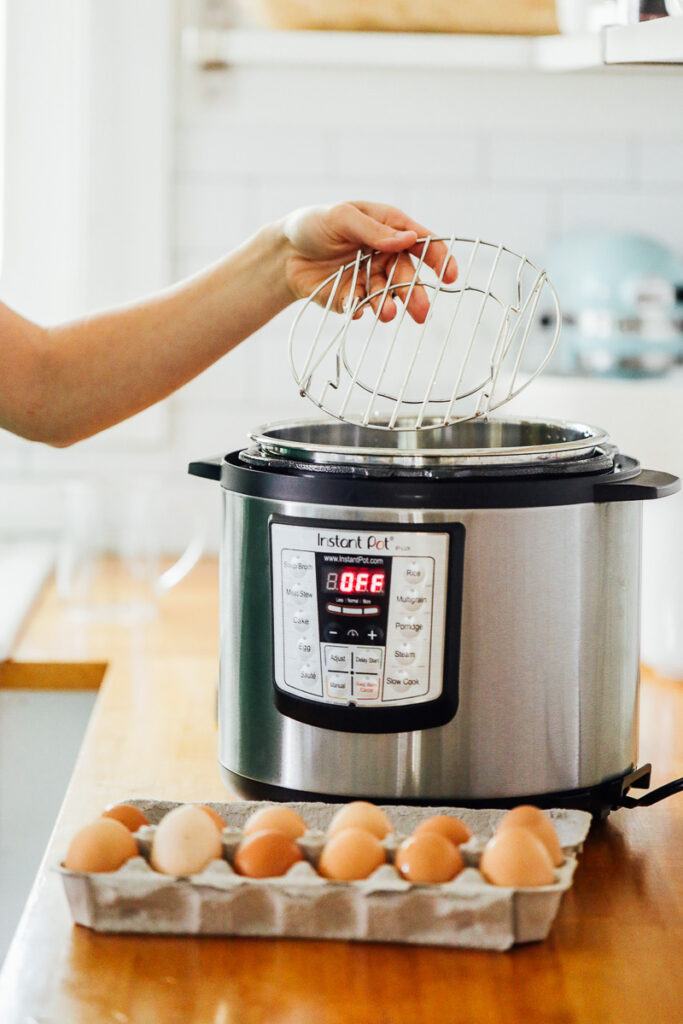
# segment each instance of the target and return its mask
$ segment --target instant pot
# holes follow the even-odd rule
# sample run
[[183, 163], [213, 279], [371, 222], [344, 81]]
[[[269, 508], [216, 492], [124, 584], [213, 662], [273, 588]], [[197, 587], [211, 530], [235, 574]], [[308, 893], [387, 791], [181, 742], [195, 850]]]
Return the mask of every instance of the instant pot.
[[637, 767], [640, 575], [642, 502], [675, 493], [681, 484], [673, 475], [642, 469], [634, 457], [620, 453], [603, 430], [577, 423], [488, 417], [431, 429], [394, 431], [327, 420], [283, 423], [254, 431], [249, 448], [191, 464], [190, 473], [220, 482], [224, 513], [220, 574], [219, 760], [228, 788], [248, 798], [338, 800], [361, 797], [380, 802], [505, 806], [527, 800], [541, 805], [585, 807], [597, 812], [638, 801], [626, 795], [629, 786], [649, 785], [649, 766]]

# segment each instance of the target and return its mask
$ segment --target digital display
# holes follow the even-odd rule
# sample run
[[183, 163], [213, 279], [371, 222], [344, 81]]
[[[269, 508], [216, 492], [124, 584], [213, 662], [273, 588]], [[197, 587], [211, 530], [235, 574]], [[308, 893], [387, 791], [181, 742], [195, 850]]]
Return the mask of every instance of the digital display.
[[384, 570], [372, 570], [356, 567], [341, 567], [337, 569], [327, 569], [325, 575], [325, 591], [344, 594], [360, 594], [383, 595], [385, 591], [386, 574]]

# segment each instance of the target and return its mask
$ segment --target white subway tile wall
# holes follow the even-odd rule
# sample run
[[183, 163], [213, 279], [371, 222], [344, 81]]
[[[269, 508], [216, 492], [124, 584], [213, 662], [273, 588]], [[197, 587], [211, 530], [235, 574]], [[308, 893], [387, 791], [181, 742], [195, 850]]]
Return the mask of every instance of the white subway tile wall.
[[[582, 224], [643, 231], [683, 252], [683, 122], [677, 114], [683, 107], [683, 75], [644, 69], [566, 74], [546, 74], [373, 69], [240, 67], [205, 73], [186, 65], [179, 67], [176, 137], [173, 267], [178, 280], [220, 257], [268, 219], [280, 217], [296, 206], [353, 198], [376, 199], [401, 206], [433, 230], [501, 240], [540, 262], [551, 237]], [[58, 453], [0, 435], [0, 473], [10, 474], [19, 491], [22, 479], [40, 477], [56, 485], [66, 475], [153, 473], [162, 476], [172, 495], [161, 533], [170, 551], [185, 544], [190, 510], [204, 507], [210, 520], [209, 547], [219, 544], [218, 489], [185, 477], [187, 461], [241, 446], [250, 428], [278, 418], [315, 414], [298, 396], [287, 365], [287, 336], [291, 310], [286, 312], [163, 405], [164, 417], [127, 434], [114, 432]], [[12, 510], [0, 510], [0, 532], [11, 528]]]

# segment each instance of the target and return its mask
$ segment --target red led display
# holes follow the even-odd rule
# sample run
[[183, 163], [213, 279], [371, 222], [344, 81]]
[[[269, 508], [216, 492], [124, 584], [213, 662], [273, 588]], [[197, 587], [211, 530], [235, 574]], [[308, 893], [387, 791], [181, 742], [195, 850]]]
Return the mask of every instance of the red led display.
[[326, 592], [332, 591], [347, 594], [359, 594], [364, 593], [376, 595], [384, 594], [386, 574], [384, 571], [370, 571], [365, 569], [348, 567], [338, 571], [331, 571], [327, 573]]

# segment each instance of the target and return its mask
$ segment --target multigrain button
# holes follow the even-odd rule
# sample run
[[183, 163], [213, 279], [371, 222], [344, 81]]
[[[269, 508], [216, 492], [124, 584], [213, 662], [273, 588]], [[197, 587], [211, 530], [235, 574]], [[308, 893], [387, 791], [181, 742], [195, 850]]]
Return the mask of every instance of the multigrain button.
[[396, 602], [400, 608], [414, 610], [418, 610], [426, 606], [427, 602], [427, 598], [426, 594], [412, 587], [398, 594], [396, 598]]

